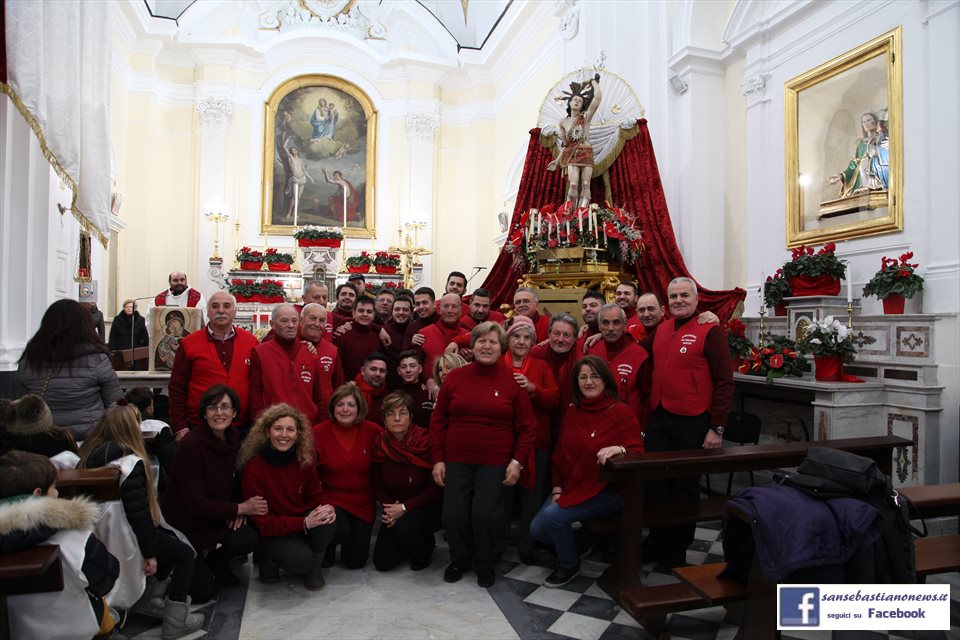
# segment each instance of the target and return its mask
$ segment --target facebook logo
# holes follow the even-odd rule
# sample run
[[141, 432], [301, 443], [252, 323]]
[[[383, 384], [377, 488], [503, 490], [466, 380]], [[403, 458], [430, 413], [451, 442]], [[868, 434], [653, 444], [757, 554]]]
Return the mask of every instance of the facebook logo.
[[807, 588], [781, 587], [780, 592], [780, 626], [787, 627], [809, 626], [814, 627], [819, 626], [819, 603], [820, 597], [819, 588]]

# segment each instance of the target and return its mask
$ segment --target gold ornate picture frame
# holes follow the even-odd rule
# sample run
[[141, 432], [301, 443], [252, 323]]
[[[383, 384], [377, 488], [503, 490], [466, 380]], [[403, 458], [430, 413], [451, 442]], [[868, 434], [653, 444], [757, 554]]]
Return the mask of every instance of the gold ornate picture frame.
[[786, 247], [814, 244], [903, 230], [902, 197], [903, 180], [901, 27], [897, 28], [785, 83]]
[[377, 113], [370, 98], [358, 87], [343, 79], [326, 75], [308, 75], [293, 78], [280, 85], [271, 95], [264, 108], [263, 187], [261, 233], [272, 235], [291, 235], [298, 225], [342, 226], [346, 237], [375, 238], [375, 197]]

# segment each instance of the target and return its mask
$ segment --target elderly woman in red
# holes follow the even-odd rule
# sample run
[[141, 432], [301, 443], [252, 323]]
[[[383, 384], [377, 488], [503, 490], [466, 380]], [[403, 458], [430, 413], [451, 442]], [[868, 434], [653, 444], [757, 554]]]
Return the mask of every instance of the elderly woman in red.
[[241, 487], [244, 498], [262, 496], [268, 503], [267, 514], [250, 516], [261, 535], [263, 555], [260, 562], [260, 580], [266, 583], [279, 583], [279, 566], [289, 573], [301, 575], [307, 588], [314, 591], [322, 589], [325, 583], [321, 570], [324, 553], [334, 534], [336, 513], [323, 494], [314, 464], [314, 451], [310, 427], [304, 415], [290, 405], [277, 404], [264, 411], [244, 441], [238, 456], [238, 467], [241, 471]]
[[375, 494], [383, 509], [380, 528], [373, 552], [373, 563], [378, 571], [388, 571], [410, 556], [412, 571], [419, 571], [429, 567], [435, 543], [434, 532], [440, 527], [439, 510], [442, 491], [432, 479], [429, 437], [427, 430], [411, 423], [413, 411], [413, 399], [405, 393], [395, 391], [383, 398], [382, 409], [386, 431], [373, 442], [374, 480]]
[[535, 564], [535, 543], [529, 534], [530, 524], [547, 496], [550, 479], [550, 458], [551, 442], [550, 411], [559, 403], [559, 388], [547, 362], [531, 357], [529, 352], [536, 341], [536, 329], [531, 319], [519, 315], [514, 317], [506, 333], [508, 350], [501, 360], [518, 385], [529, 394], [537, 421], [536, 439], [534, 446], [534, 484], [533, 488], [519, 487], [520, 513], [520, 537], [517, 545], [521, 562], [530, 565]]
[[313, 427], [317, 472], [331, 503], [336, 508], [337, 524], [335, 537], [327, 550], [325, 565], [332, 566], [335, 560], [335, 548], [340, 545], [342, 564], [349, 569], [361, 569], [367, 561], [375, 513], [372, 468], [373, 442], [384, 432], [380, 426], [366, 419], [368, 408], [358, 387], [346, 383], [335, 390], [327, 406], [332, 418]]
[[545, 579], [544, 586], [554, 588], [567, 584], [580, 574], [580, 566], [572, 524], [581, 520], [605, 516], [622, 508], [623, 498], [599, 479], [599, 468], [614, 456], [644, 451], [641, 428], [633, 411], [618, 399], [616, 381], [606, 364], [596, 356], [588, 355], [576, 363], [572, 370], [573, 402], [565, 414], [553, 458], [553, 487], [550, 497], [536, 515], [530, 527], [530, 533], [535, 540], [553, 544], [558, 560], [558, 567]]
[[451, 563], [444, 572], [444, 580], [451, 583], [460, 580], [464, 572], [473, 566], [480, 587], [491, 587], [495, 581], [496, 538], [505, 526], [510, 488], [518, 482], [525, 467], [531, 465], [536, 429], [536, 420], [528, 393], [522, 389], [500, 359], [507, 343], [503, 328], [495, 322], [483, 322], [472, 330], [470, 339], [475, 362], [451, 371], [441, 385], [430, 428], [434, 481], [444, 487], [443, 516], [450, 547]]

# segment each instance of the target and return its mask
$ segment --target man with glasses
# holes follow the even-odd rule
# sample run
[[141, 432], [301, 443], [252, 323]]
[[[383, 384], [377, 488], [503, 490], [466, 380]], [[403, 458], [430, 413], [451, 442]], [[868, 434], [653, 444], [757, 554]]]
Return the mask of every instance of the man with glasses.
[[233, 324], [237, 312], [235, 297], [224, 291], [218, 291], [210, 297], [207, 307], [208, 322], [204, 330], [196, 331], [184, 338], [176, 355], [168, 386], [170, 422], [178, 442], [189, 430], [200, 424], [199, 401], [203, 393], [210, 387], [217, 384], [224, 384], [235, 389], [241, 401], [234, 422], [235, 426], [244, 427], [248, 425], [249, 374], [252, 352], [259, 342], [251, 333]]
[[515, 291], [513, 301], [514, 309], [517, 314], [529, 317], [534, 324], [536, 332], [536, 342], [540, 343], [548, 339], [550, 319], [549, 315], [541, 315], [539, 312], [539, 298], [536, 289], [528, 287], [520, 287]]

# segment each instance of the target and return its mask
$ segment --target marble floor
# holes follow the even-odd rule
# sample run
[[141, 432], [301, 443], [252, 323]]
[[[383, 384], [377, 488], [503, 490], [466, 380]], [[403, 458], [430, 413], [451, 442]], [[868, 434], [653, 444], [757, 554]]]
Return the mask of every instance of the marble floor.
[[[250, 577], [250, 562], [236, 568], [244, 585], [223, 590], [216, 602], [195, 608], [206, 613], [205, 629], [187, 637], [219, 640], [314, 639], [397, 639], [428, 640], [444, 638], [550, 640], [649, 640], [653, 638], [596, 586], [596, 579], [606, 566], [599, 554], [588, 556], [583, 563], [583, 575], [561, 589], [546, 589], [541, 584], [551, 569], [551, 555], [540, 551], [537, 566], [521, 565], [513, 547], [507, 547], [498, 566], [497, 581], [491, 589], [479, 588], [472, 572], [452, 586], [441, 579], [448, 552], [440, 546], [430, 569], [414, 573], [403, 567], [387, 573], [376, 572], [371, 565], [357, 572], [334, 567], [326, 573], [327, 586], [319, 594], [306, 591], [298, 579], [284, 575], [282, 584], [265, 585]], [[928, 582], [951, 583], [952, 630], [917, 632], [822, 632], [784, 634], [789, 640], [960, 640], [960, 573], [932, 577]], [[722, 606], [674, 614], [669, 621], [671, 636], [677, 640], [723, 640], [735, 638], [738, 627], [726, 621]], [[718, 524], [709, 523], [696, 531], [697, 538], [688, 554], [688, 561], [697, 563], [722, 561]], [[160, 639], [160, 627], [153, 621], [132, 614], [122, 632], [126, 638], [139, 640]], [[673, 583], [674, 577], [652, 565], [645, 566], [649, 584]]]

